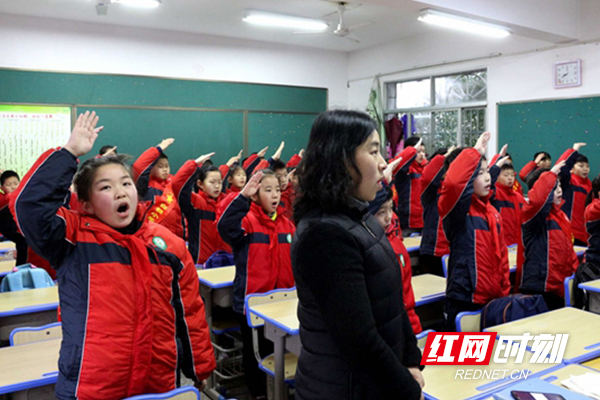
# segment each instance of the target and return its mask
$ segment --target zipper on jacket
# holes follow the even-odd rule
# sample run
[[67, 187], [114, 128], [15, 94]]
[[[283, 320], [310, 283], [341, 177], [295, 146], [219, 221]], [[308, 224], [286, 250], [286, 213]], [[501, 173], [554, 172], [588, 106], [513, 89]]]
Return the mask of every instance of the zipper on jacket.
[[365, 220], [361, 221], [363, 226], [364, 226], [367, 231], [376, 239], [377, 238], [375, 234], [369, 229], [365, 221], [363, 221]]

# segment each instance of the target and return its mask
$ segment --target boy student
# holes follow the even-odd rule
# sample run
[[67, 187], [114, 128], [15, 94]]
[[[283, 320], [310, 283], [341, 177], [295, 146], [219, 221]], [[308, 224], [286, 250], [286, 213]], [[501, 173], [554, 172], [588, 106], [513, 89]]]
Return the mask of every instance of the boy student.
[[534, 171], [539, 168], [549, 169], [551, 166], [551, 157], [549, 153], [544, 151], [534, 153], [533, 160], [525, 164], [519, 173], [519, 177], [522, 182], [526, 183], [528, 175]]
[[521, 219], [522, 209], [525, 203], [525, 199], [519, 191], [515, 189], [515, 173], [514, 168], [506, 152], [507, 144], [502, 149], [499, 155], [495, 156], [492, 161], [496, 160], [494, 170], [498, 174], [496, 183], [494, 196], [491, 200], [492, 205], [499, 211], [502, 221], [502, 230], [504, 235], [505, 243], [508, 245], [518, 244], [521, 240]]
[[263, 293], [274, 289], [294, 287], [294, 279], [291, 265], [290, 248], [295, 228], [294, 224], [284, 216], [277, 213], [281, 196], [279, 182], [271, 170], [260, 170], [254, 174], [243, 189], [226, 208], [218, 220], [217, 227], [222, 238], [232, 247], [236, 268], [233, 293], [233, 310], [237, 313], [242, 333], [244, 369], [249, 390], [254, 397], [266, 395], [266, 377], [258, 368], [253, 350], [252, 334], [245, 317], [244, 302], [246, 295], [254, 293]]
[[140, 155], [133, 165], [133, 169], [134, 177], [141, 201], [151, 201], [153, 205], [147, 216], [148, 220], [162, 225], [179, 237], [184, 237], [184, 226], [180, 208], [176, 199], [173, 193], [171, 179], [170, 168], [168, 158], [164, 152], [176, 139], [170, 138], [162, 140], [156, 147], [150, 148]]
[[[416, 151], [414, 159], [410, 164], [408, 169], [401, 169], [396, 175], [394, 183], [398, 196], [398, 215], [404, 236], [410, 236], [411, 233], [420, 233], [423, 227], [423, 209], [420, 198], [421, 194], [421, 176], [424, 168], [427, 162], [425, 155], [425, 148], [420, 137], [415, 135], [408, 138], [405, 142], [405, 148], [414, 147]], [[407, 158], [403, 157], [404, 161]]]
[[520, 292], [527, 294], [542, 294], [550, 310], [559, 308], [564, 306], [564, 279], [574, 273], [579, 263], [577, 256], [573, 248], [571, 224], [566, 215], [561, 209], [563, 192], [559, 176], [563, 170], [569, 171], [564, 154], [551, 170], [541, 168], [530, 174], [528, 181], [529, 190], [528, 195], [529, 203], [524, 205], [522, 216], [522, 230], [524, 250], [524, 261], [522, 267], [518, 263], [517, 281], [520, 285]]
[[423, 214], [424, 226], [422, 233], [422, 239], [420, 247], [420, 264], [423, 270], [443, 277], [442, 256], [449, 254], [449, 244], [443, 229], [442, 221], [439, 215], [438, 208], [439, 192], [446, 172], [450, 163], [449, 155], [455, 150], [454, 145], [447, 149], [441, 149], [436, 152], [424, 169], [421, 180], [421, 202], [424, 210]]
[[17, 253], [16, 258], [16, 265], [21, 265], [27, 262], [28, 247], [25, 239], [18, 231], [17, 227], [11, 214], [8, 205], [13, 192], [17, 189], [20, 181], [18, 174], [11, 170], [5, 170], [0, 176], [0, 189], [3, 191], [0, 194], [0, 232], [5, 238], [14, 242], [15, 244]]
[[275, 175], [279, 181], [281, 190], [281, 201], [280, 206], [278, 209], [278, 213], [286, 216], [291, 222], [293, 218], [293, 202], [295, 198], [295, 194], [292, 182], [292, 178], [295, 169], [301, 160], [302, 159], [303, 149], [297, 154], [295, 154], [288, 162], [287, 164], [280, 160], [275, 160], [272, 164], [270, 168], [274, 171]]
[[439, 212], [450, 247], [449, 263], [444, 312], [448, 331], [455, 331], [455, 319], [458, 313], [464, 311], [472, 311], [480, 309], [490, 300], [508, 295], [510, 290], [508, 256], [507, 247], [504, 242], [499, 212], [488, 202], [492, 194], [493, 183], [487, 168], [487, 162], [484, 156], [491, 133], [485, 132], [479, 138], [474, 148], [460, 149], [454, 151], [459, 153], [450, 165], [443, 183], [438, 204]]
[[[570, 175], [564, 179], [563, 196], [565, 202], [562, 209], [571, 221], [572, 230], [576, 245], [587, 246], [588, 238], [588, 234], [585, 227], [584, 219], [585, 203], [587, 195], [593, 186], [588, 176], [590, 170], [589, 165], [588, 158], [582, 154], [578, 154], [574, 159], [574, 163], [570, 171]], [[577, 143], [578, 149], [568, 150], [568, 152], [577, 153], [579, 148], [584, 146], [586, 143]]]
[[[94, 112], [79, 115], [67, 144], [62, 148], [51, 149], [42, 154], [27, 174], [10, 203], [11, 211], [29, 245], [51, 262], [58, 272], [63, 338], [61, 345], [55, 396], [62, 400], [89, 399], [119, 399], [149, 393], [163, 393], [176, 388], [179, 369], [201, 389], [206, 385], [205, 381], [216, 365], [201, 298], [196, 270], [183, 241], [161, 225], [149, 222], [144, 216], [147, 209], [139, 202], [132, 175], [122, 156], [92, 158], [83, 163], [77, 172], [77, 158], [89, 152], [102, 128], [96, 128], [98, 120]], [[67, 210], [62, 205], [73, 179], [82, 205], [83, 214]]]

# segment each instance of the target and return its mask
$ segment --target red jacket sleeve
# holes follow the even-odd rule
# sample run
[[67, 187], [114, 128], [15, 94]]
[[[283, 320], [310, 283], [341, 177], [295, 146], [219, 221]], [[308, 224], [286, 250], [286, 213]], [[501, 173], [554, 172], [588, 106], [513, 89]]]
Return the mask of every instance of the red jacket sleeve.
[[462, 151], [450, 165], [443, 183], [438, 205], [440, 217], [444, 219], [448, 217], [461, 224], [469, 211], [474, 188], [473, 184], [475, 179], [478, 174], [481, 163], [481, 154], [474, 148], [469, 148]]
[[260, 171], [260, 170], [269, 168], [270, 164], [268, 160], [262, 159], [257, 165], [254, 170], [256, 171]]
[[551, 210], [554, 189], [558, 178], [553, 172], [547, 171], [540, 176], [533, 187], [528, 191], [529, 203], [524, 203], [522, 218], [522, 223], [525, 224], [533, 220], [536, 216], [540, 218], [540, 220], [545, 220]]
[[298, 154], [294, 154], [290, 160], [288, 161], [287, 166], [289, 168], [295, 168], [299, 164], [302, 159]]
[[193, 190], [196, 179], [199, 166], [197, 164], [194, 160], [187, 160], [181, 167], [172, 179], [172, 188], [175, 198], [176, 198], [183, 213], [189, 218], [192, 208], [192, 202], [191, 198], [193, 194]]
[[536, 169], [537, 169], [537, 165], [534, 161], [530, 161], [520, 170], [519, 175], [519, 179], [520, 177], [521, 181], [525, 182], [527, 176]]
[[228, 173], [230, 168], [229, 166], [225, 164], [226, 165], [222, 165], [218, 168], [221, 173], [222, 180], [223, 178], [224, 180]]
[[8, 205], [9, 201], [9, 196], [3, 193], [0, 193], [0, 209], [1, 209]]
[[490, 166], [491, 166], [495, 165], [498, 160], [501, 157], [499, 156], [501, 155], [498, 154], [494, 155], [488, 164]]
[[149, 180], [150, 171], [158, 159], [162, 151], [158, 146], [156, 147], [152, 147], [143, 152], [134, 163], [133, 166], [134, 180], [137, 182], [139, 178], [143, 175], [147, 175]]
[[434, 183], [435, 178], [439, 175], [444, 165], [445, 157], [442, 155], [438, 155], [434, 157], [424, 169], [421, 178], [421, 194], [423, 194], [428, 188], [430, 184]]
[[[182, 341], [188, 340], [188, 343], [182, 343], [183, 351], [183, 371], [187, 377], [196, 381], [200, 381], [207, 378], [216, 367], [216, 363], [208, 325], [205, 318], [205, 313], [204, 304], [199, 293], [199, 282], [197, 272], [194, 264], [190, 255], [187, 251], [181, 251], [180, 254], [183, 267], [179, 274], [179, 284], [183, 306], [185, 323], [179, 327], [183, 330], [188, 330], [181, 337]], [[190, 350], [188, 353], [184, 350]]]
[[410, 146], [404, 149], [393, 159], [389, 163], [393, 162], [400, 157], [402, 157], [402, 161], [400, 163], [393, 172], [393, 175], [395, 175], [402, 171], [405, 173], [408, 173], [408, 169], [415, 158], [417, 151], [415, 147]]
[[585, 220], [585, 223], [591, 222], [595, 221], [600, 220], [600, 201], [599, 199], [595, 199], [586, 207], [584, 216]]

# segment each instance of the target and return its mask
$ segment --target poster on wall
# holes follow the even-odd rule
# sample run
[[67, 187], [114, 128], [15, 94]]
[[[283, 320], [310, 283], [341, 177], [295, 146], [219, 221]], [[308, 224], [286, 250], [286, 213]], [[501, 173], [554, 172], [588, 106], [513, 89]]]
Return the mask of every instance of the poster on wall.
[[68, 140], [71, 129], [71, 108], [67, 107], [15, 105], [0, 105], [0, 170], [14, 170], [22, 177], [29, 169], [40, 155], [49, 148], [63, 146]]

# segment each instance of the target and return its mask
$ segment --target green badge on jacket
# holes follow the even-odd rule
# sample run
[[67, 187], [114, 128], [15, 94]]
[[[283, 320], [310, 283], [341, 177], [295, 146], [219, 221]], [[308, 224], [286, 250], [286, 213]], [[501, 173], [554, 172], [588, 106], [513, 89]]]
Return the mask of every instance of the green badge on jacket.
[[167, 245], [164, 239], [158, 236], [155, 236], [152, 240], [153, 245], [158, 248], [162, 250], [166, 250], [167, 249]]
[[401, 254], [400, 253], [399, 258], [401, 265], [401, 267], [404, 268], [405, 266], [405, 260], [403, 254]]

